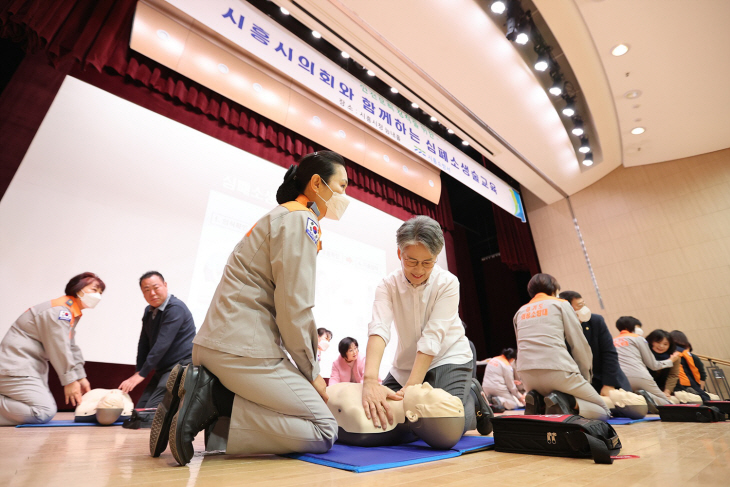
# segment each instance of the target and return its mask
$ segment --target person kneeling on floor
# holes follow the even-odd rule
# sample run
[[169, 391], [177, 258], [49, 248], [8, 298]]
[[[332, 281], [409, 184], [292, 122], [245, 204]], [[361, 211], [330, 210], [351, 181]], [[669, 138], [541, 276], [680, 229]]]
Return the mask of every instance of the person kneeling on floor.
[[591, 384], [591, 368], [593, 359], [590, 347], [582, 331], [580, 323], [572, 306], [566, 301], [556, 297], [560, 290], [557, 280], [549, 274], [536, 274], [529, 282], [527, 288], [531, 301], [519, 309], [514, 318], [514, 324], [518, 347], [517, 370], [528, 392], [526, 396], [526, 414], [541, 414], [544, 396], [545, 414], [578, 414], [589, 419], [608, 419], [610, 413], [604, 401]]

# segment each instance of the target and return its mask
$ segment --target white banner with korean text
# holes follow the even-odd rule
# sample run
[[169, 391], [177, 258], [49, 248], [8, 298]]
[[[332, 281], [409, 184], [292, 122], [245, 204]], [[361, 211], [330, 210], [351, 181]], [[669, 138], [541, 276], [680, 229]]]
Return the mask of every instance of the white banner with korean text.
[[356, 117], [416, 155], [450, 175], [466, 186], [493, 202], [508, 212], [525, 221], [525, 214], [519, 193], [513, 188], [381, 95], [369, 87], [249, 4], [239, 0], [164, 0], [279, 71]]

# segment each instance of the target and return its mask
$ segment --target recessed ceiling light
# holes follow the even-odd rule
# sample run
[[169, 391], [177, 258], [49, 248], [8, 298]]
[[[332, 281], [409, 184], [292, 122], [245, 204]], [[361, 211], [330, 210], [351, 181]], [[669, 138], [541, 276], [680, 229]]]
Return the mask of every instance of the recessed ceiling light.
[[537, 71], [545, 71], [548, 67], [548, 62], [544, 60], [538, 60], [534, 66]]
[[346, 134], [343, 130], [339, 130], [337, 134], [339, 138], [343, 138], [343, 140], [346, 136]]
[[450, 134], [454, 134], [454, 131], [452, 129], [448, 129], [448, 133]]
[[343, 51], [342, 50], [341, 55], [342, 57], [346, 59], [350, 57], [350, 56], [347, 52]]
[[587, 157], [583, 160], [582, 164], [588, 167], [592, 166], [593, 164], [593, 162], [592, 157], [585, 156]]
[[524, 45], [529, 41], [529, 37], [526, 33], [522, 32], [516, 36], [515, 41], [517, 44]]
[[412, 107], [417, 109], [418, 108], [419, 108], [418, 104], [414, 102], [411, 105]]
[[582, 146], [579, 148], [579, 152], [586, 154], [586, 153], [590, 152], [590, 147], [587, 142], [584, 142]]
[[491, 11], [496, 14], [501, 14], [506, 10], [506, 6], [504, 2], [504, 1], [499, 0], [494, 2], [493, 2], [490, 7]]
[[157, 30], [157, 36], [162, 40], [168, 40], [170, 36], [169, 35], [167, 31], [160, 29], [161, 30]]
[[408, 168], [406, 165], [403, 165], [402, 168], [403, 172], [407, 173], [409, 169]]
[[639, 90], [632, 90], [625, 93], [624, 96], [625, 97], [629, 99], [634, 99], [640, 97], [642, 94], [643, 93]]
[[383, 158], [385, 162], [389, 162], [389, 160], [390, 160], [388, 155], [384, 153]]
[[615, 47], [611, 50], [612, 55], [617, 56], [621, 56], [627, 53], [629, 49], [630, 48], [626, 45], [624, 44], [620, 44]]
[[462, 145], [467, 146], [469, 145], [469, 142], [465, 140], [463, 140], [462, 143]]
[[376, 74], [371, 70], [367, 70], [367, 75], [369, 76], [373, 76]]
[[636, 127], [631, 130], [631, 132], [632, 134], [637, 135], [642, 134], [645, 132], [645, 128], [641, 127]]
[[433, 116], [431, 116], [430, 119], [433, 122], [437, 122], [437, 118]]
[[312, 121], [312, 123], [316, 126], [321, 126], [321, 119], [317, 116], [313, 116]]
[[259, 93], [261, 93], [263, 90], [262, 86], [258, 83], [254, 83], [253, 86], [254, 90]]
[[397, 88], [393, 87], [391, 87], [390, 90], [392, 93], [397, 94], [398, 92]]
[[567, 106], [563, 108], [562, 113], [567, 116], [569, 117], [574, 115], [575, 114], [575, 110], [572, 105], [567, 105]]
[[281, 13], [285, 15], [289, 15], [290, 13], [286, 8], [282, 7], [280, 9]]
[[562, 94], [562, 89], [559, 83], [554, 84], [550, 89], [549, 87], [549, 92], [554, 96], [558, 96]]
[[321, 33], [320, 33], [317, 31], [312, 31], [312, 36], [318, 39], [322, 37]]
[[218, 65], [218, 69], [221, 73], [226, 74], [229, 72], [229, 68], [224, 64], [222, 63]]
[[576, 127], [572, 129], [572, 133], [577, 136], [579, 136], [583, 135], [584, 131], [585, 130], [581, 127]]
[[429, 186], [433, 188], [435, 185], [434, 181], [433, 180], [429, 180], [428, 182]]

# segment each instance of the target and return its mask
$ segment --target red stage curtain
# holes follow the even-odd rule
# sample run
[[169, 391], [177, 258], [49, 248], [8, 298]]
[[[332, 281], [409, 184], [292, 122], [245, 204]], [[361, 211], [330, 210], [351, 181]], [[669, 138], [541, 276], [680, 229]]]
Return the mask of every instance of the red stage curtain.
[[492, 204], [498, 240], [498, 244], [502, 262], [508, 266], [512, 271], [529, 271], [531, 275], [541, 272], [530, 228], [528, 223], [524, 223], [497, 206]]

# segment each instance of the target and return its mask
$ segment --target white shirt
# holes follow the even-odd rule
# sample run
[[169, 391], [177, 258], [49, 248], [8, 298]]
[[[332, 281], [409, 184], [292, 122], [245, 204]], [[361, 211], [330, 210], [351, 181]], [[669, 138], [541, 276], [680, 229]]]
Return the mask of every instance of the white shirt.
[[386, 277], [376, 289], [372, 320], [369, 326], [369, 335], [377, 335], [383, 338], [387, 346], [390, 339], [391, 323], [395, 322], [395, 327], [398, 338], [398, 344], [390, 374], [402, 385], [406, 385], [418, 351], [434, 357], [429, 370], [441, 365], [452, 364], [458, 365], [471, 363], [473, 356], [458, 313], [459, 301], [459, 282], [455, 275], [435, 265], [432, 272], [425, 284], [415, 287], [409, 283], [401, 268]]

